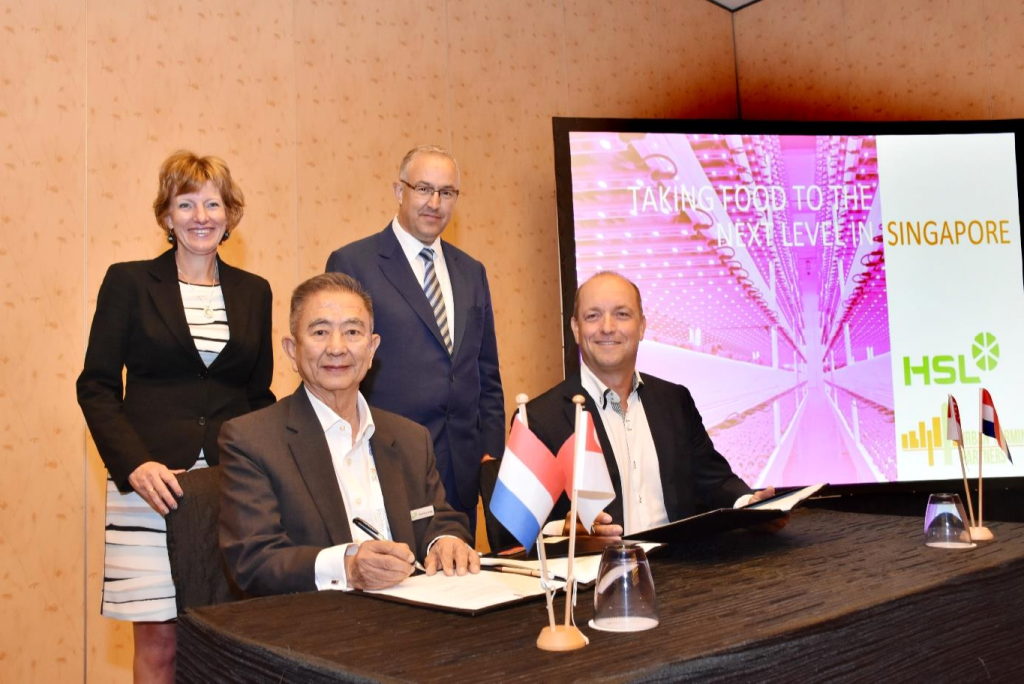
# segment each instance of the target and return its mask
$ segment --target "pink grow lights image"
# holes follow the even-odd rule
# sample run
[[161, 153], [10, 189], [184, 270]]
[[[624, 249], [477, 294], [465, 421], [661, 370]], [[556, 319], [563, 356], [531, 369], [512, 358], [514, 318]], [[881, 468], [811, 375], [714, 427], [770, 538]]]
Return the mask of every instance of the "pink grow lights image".
[[640, 370], [689, 386], [716, 446], [743, 479], [755, 486], [896, 481], [896, 452], [885, 262], [880, 225], [877, 152], [874, 136], [795, 136], [586, 132], [569, 136], [578, 282], [604, 269], [622, 273], [640, 287], [648, 324], [639, 359]]

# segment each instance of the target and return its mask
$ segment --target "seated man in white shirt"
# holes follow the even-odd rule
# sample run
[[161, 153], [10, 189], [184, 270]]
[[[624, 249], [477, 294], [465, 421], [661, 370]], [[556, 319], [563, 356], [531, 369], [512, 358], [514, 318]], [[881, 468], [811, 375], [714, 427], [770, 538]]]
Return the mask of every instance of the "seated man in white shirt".
[[[775, 495], [773, 487], [754, 493], [732, 470], [725, 458], [716, 451], [687, 388], [635, 370], [639, 343], [646, 326], [639, 289], [620, 274], [605, 272], [593, 276], [577, 290], [571, 326], [582, 356], [581, 370], [527, 405], [530, 429], [555, 453], [573, 432], [575, 409], [572, 396], [584, 395], [586, 408], [595, 418], [594, 424], [617, 496], [597, 519], [592, 534], [614, 537], [638, 532], [696, 514], [698, 500], [712, 508], [740, 506]], [[564, 517], [569, 505], [564, 493], [553, 514]], [[545, 533], [562, 533], [557, 524], [548, 523]], [[767, 526], [771, 530], [782, 528], [786, 519]]]
[[225, 423], [219, 438], [223, 476], [219, 541], [231, 574], [243, 592], [258, 595], [330, 589], [381, 589], [397, 584], [411, 574], [420, 558], [428, 576], [441, 570], [447, 575], [479, 572], [479, 555], [467, 544], [472, 540], [465, 514], [451, 510], [435, 466], [432, 442], [427, 429], [395, 414], [369, 407], [358, 388], [370, 365], [381, 338], [373, 332], [372, 301], [356, 280], [342, 274], [328, 272], [298, 285], [291, 299], [290, 333], [281, 343], [303, 381], [295, 393], [273, 405]]

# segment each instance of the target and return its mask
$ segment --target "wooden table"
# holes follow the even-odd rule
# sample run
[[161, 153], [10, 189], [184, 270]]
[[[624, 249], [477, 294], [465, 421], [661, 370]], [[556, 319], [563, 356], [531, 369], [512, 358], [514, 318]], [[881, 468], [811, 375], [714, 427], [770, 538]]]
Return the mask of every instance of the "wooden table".
[[804, 510], [795, 513], [787, 529], [776, 535], [735, 532], [650, 557], [660, 605], [661, 625], [652, 631], [625, 635], [598, 632], [585, 626], [592, 615], [593, 591], [582, 591], [576, 617], [591, 645], [572, 653], [546, 653], [534, 647], [538, 632], [547, 622], [542, 600], [472, 618], [338, 592], [311, 593], [250, 600], [198, 609], [179, 619], [179, 681], [312, 682], [355, 681], [735, 681], [1024, 681], [1024, 524], [991, 523], [997, 541], [970, 551], [937, 550], [923, 546], [922, 518]]

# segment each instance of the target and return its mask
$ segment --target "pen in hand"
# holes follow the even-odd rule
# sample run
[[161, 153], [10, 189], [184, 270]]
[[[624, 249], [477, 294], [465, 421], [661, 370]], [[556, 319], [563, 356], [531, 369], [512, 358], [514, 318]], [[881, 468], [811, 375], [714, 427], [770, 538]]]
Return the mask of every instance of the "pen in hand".
[[[356, 526], [365, 533], [375, 540], [382, 541], [387, 541], [375, 527], [365, 520], [359, 517], [355, 517], [352, 522]], [[413, 565], [418, 570], [425, 573], [425, 569], [419, 561], [414, 559]]]

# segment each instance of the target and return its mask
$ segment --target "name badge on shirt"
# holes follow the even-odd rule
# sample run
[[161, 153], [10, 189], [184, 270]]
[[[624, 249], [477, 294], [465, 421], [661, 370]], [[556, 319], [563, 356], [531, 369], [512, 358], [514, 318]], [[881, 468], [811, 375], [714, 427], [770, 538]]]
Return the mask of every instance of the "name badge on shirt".
[[424, 507], [416, 509], [410, 511], [412, 521], [416, 521], [424, 518], [428, 518], [433, 516], [435, 512], [433, 505], [429, 505]]

